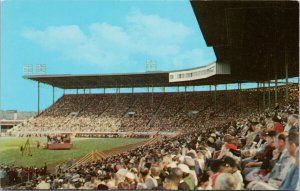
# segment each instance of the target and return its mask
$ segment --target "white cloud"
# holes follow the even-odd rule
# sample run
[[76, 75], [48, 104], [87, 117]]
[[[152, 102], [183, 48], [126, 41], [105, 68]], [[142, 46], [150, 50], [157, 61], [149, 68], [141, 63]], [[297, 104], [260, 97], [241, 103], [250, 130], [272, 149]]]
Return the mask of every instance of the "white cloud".
[[94, 64], [103, 67], [118, 67], [118, 69], [126, 68], [131, 64], [139, 64], [144, 66], [144, 63], [138, 63], [136, 58], [141, 58], [159, 60], [159, 67], [163, 64], [181, 66], [188, 62], [196, 63], [196, 59], [202, 56], [201, 49], [196, 49], [186, 52], [181, 48], [187, 39], [194, 34], [193, 30], [180, 22], [176, 22], [166, 18], [163, 18], [157, 15], [146, 15], [136, 11], [126, 17], [126, 26], [118, 26], [107, 23], [94, 23], [89, 26], [87, 32], [83, 32], [83, 29], [76, 25], [62, 26], [52, 26], [43, 30], [31, 29], [23, 31], [23, 36], [32, 41], [49, 50], [59, 52], [64, 58], [81, 62], [85, 64]]
[[87, 37], [85, 36], [77, 25], [71, 25], [69, 26], [65, 26], [47, 27], [44, 31], [36, 30], [33, 29], [24, 31], [23, 34], [25, 37], [34, 41], [46, 48], [55, 50], [60, 49], [70, 48], [72, 46], [79, 46], [81, 45], [87, 41]]
[[104, 44], [103, 41], [106, 41], [114, 46], [117, 45], [117, 47], [123, 47], [129, 45], [131, 40], [131, 36], [125, 32], [123, 28], [116, 26], [111, 25], [106, 23], [97, 23], [90, 25], [90, 27], [89, 28], [92, 34], [91, 39], [91, 40], [95, 42]]
[[157, 15], [144, 15], [139, 12], [135, 12], [137, 13], [132, 14], [127, 17], [127, 20], [131, 26], [130, 26], [129, 30], [131, 34], [149, 42], [158, 42], [162, 43], [175, 44], [181, 43], [194, 31], [188, 27], [181, 23], [172, 21], [168, 19], [162, 18]]
[[198, 48], [196, 48], [191, 50], [183, 52], [183, 53], [178, 55], [173, 58], [173, 62], [171, 63], [175, 64], [173, 65], [181, 69], [192, 67], [201, 66], [209, 64], [212, 62], [211, 57], [210, 57], [203, 52], [204, 51]]

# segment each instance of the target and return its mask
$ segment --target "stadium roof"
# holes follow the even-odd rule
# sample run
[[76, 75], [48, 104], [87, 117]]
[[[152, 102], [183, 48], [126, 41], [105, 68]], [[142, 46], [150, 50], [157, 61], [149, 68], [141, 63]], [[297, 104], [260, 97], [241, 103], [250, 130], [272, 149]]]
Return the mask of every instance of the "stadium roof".
[[281, 79], [285, 78], [285, 63], [288, 63], [288, 77], [294, 77], [299, 76], [299, 27], [298, 23], [299, 15], [299, 7], [297, 1], [218, 1], [209, 0], [205, 1], [190, 1], [203, 35], [205, 39], [207, 46], [212, 46], [215, 52], [218, 63], [230, 64], [231, 70], [231, 74], [223, 75], [215, 75], [204, 79], [184, 82], [169, 82], [169, 72], [175, 71], [167, 71], [121, 74], [70, 75], [72, 74], [60, 75], [38, 75], [24, 76], [24, 78], [36, 81], [57, 87], [65, 89], [101, 88], [132, 87], [162, 86], [203, 85], [245, 82], [253, 82], [264, 81], [275, 79], [275, 68], [277, 68], [277, 78]]
[[187, 71], [203, 67], [197, 67], [193, 68], [182, 70], [168, 71], [164, 71], [146, 72], [138, 73], [100, 74], [78, 75], [67, 74], [59, 75], [32, 75], [22, 76], [26, 79], [28, 79], [64, 89], [70, 89], [109, 88], [114, 88], [118, 87], [122, 88], [139, 87], [159, 87], [184, 86], [184, 85], [191, 86], [196, 85], [219, 84], [220, 82], [225, 83], [232, 83], [237, 80], [230, 78], [230, 75], [215, 75], [206, 79], [196, 80], [185, 82], [169, 82], [169, 72]]
[[277, 66], [278, 78], [285, 78], [285, 60], [288, 64], [289, 70], [289, 77], [299, 76], [299, 1], [243, 1], [239, 0], [225, 1], [208, 0], [206, 1], [199, 1], [193, 0], [191, 3], [202, 33], [205, 39], [207, 46], [212, 46], [214, 50], [219, 63], [225, 62], [231, 64], [231, 75], [238, 79], [260, 80], [275, 79], [274, 67]]

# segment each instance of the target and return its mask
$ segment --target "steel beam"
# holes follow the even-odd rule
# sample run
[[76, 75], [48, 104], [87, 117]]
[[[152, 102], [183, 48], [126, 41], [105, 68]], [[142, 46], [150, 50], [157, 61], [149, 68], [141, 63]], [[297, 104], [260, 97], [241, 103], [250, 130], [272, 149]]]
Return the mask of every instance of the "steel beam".
[[52, 86], [52, 90], [53, 98], [53, 103], [54, 105], [55, 97], [55, 88], [56, 87]]
[[288, 80], [288, 63], [286, 51], [285, 49], [285, 78], [286, 82], [285, 91], [285, 101], [287, 105], [289, 101], [289, 95]]
[[260, 91], [259, 90], [260, 84], [261, 83], [257, 82], [257, 93], [258, 101], [257, 99], [258, 104], [257, 102], [258, 106], [258, 111], [260, 111], [260, 102], [259, 95]]
[[270, 83], [270, 79], [268, 82], [268, 107], [270, 110], [271, 104], [271, 93], [270, 88], [271, 90]]
[[278, 103], [278, 85], [277, 70], [277, 65], [276, 62], [274, 68], [275, 66], [275, 104]]
[[187, 87], [185, 85], [185, 106], [186, 104], [186, 91]]
[[261, 82], [263, 83], [263, 110], [265, 110], [266, 103], [265, 102], [265, 81]]
[[217, 85], [215, 85], [215, 89], [214, 93], [215, 91], [214, 97], [214, 101], [215, 111], [217, 111]]
[[40, 114], [40, 82], [38, 82], [38, 114]]
[[238, 83], [238, 89], [239, 99], [240, 113], [242, 110], [242, 103], [241, 94], [242, 84], [240, 83]]

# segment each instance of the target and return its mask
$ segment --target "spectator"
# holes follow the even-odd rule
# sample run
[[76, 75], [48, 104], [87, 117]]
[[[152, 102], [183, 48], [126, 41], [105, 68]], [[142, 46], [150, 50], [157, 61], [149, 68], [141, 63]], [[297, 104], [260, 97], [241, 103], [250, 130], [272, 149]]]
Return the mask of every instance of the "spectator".
[[239, 185], [234, 178], [234, 176], [228, 173], [224, 173], [220, 174], [217, 178], [215, 188], [217, 190], [238, 190], [240, 189]]
[[284, 128], [282, 124], [281, 123], [281, 119], [276, 113], [275, 115], [272, 119], [274, 123], [274, 125], [273, 130], [277, 132], [278, 133], [280, 133], [284, 131]]
[[289, 131], [289, 134], [295, 133], [299, 132], [299, 116], [297, 114], [293, 114], [291, 117], [290, 121], [291, 125], [291, 127]]
[[163, 189], [168, 190], [178, 190], [179, 182], [180, 182], [179, 178], [174, 175], [168, 175], [165, 179], [163, 183]]
[[293, 163], [290, 168], [287, 174], [282, 183], [279, 187], [277, 182], [271, 181], [268, 183], [263, 182], [259, 181], [260, 182], [255, 182], [249, 186], [253, 190], [267, 190], [265, 189], [272, 190], [278, 189], [283, 190], [296, 190], [296, 188], [299, 188], [299, 136], [298, 132], [293, 134], [289, 135], [287, 142], [287, 149], [290, 155], [296, 159], [296, 163]]
[[47, 181], [46, 183], [46, 177], [44, 176], [43, 175], [40, 182], [36, 187], [36, 189], [50, 189], [50, 185]]
[[[246, 97], [245, 105], [243, 113], [233, 107], [226, 107], [228, 100], [225, 95], [220, 97], [220, 106], [221, 111], [213, 112], [212, 105], [209, 101], [209, 93], [197, 92], [189, 94], [185, 107], [181, 107], [182, 95], [175, 96], [171, 94], [157, 93], [154, 97], [156, 101], [150, 110], [149, 94], [139, 94], [132, 96], [122, 95], [118, 105], [112, 95], [77, 96], [67, 95], [49, 109], [58, 109], [56, 115], [47, 111], [32, 121], [39, 123], [31, 130], [37, 130], [39, 124], [44, 124], [41, 129], [49, 128], [54, 119], [60, 124], [66, 120], [70, 120], [66, 126], [68, 130], [80, 131], [82, 135], [92, 136], [115, 137], [117, 133], [102, 134], [94, 133], [101, 131], [127, 131], [133, 127], [131, 136], [135, 136], [137, 130], [147, 132], [152, 128], [157, 128], [158, 131], [176, 131], [179, 127], [185, 130], [175, 136], [164, 136], [153, 133], [154, 139], [151, 143], [129, 150], [125, 153], [116, 154], [99, 161], [78, 165], [69, 169], [65, 169], [63, 164], [55, 174], [50, 174], [47, 169], [32, 167], [21, 167], [11, 166], [3, 168], [8, 184], [13, 185], [17, 188], [34, 188], [41, 183], [40, 177], [44, 177], [52, 189], [163, 189], [243, 189], [243, 183], [248, 184], [241, 175], [240, 166], [244, 175], [248, 168], [255, 168], [263, 181], [253, 181], [247, 185], [252, 188], [265, 184], [274, 188], [296, 188], [299, 174], [298, 163], [292, 163], [288, 169], [288, 158], [295, 160], [298, 147], [295, 137], [295, 131], [289, 134], [287, 141], [284, 141], [284, 133], [276, 137], [276, 132], [271, 130], [266, 131], [268, 125], [272, 129], [274, 125], [270, 116], [274, 116], [274, 112], [270, 111], [257, 112], [256, 104], [252, 98], [259, 98], [249, 90], [242, 90]], [[282, 116], [292, 113], [296, 113], [298, 107], [282, 110], [281, 103], [277, 109], [277, 115]], [[250, 122], [255, 125], [252, 138], [244, 137]], [[133, 108], [138, 116], [126, 120], [125, 113]], [[239, 139], [249, 138], [248, 145], [241, 145]], [[234, 100], [237, 92], [229, 91], [230, 99]], [[79, 111], [76, 117], [67, 116], [71, 111]], [[56, 130], [62, 130], [64, 126], [52, 128]], [[47, 118], [47, 122], [39, 122], [43, 118]], [[18, 184], [28, 180], [27, 184]], [[282, 182], [276, 185], [276, 180]], [[63, 137], [58, 141], [64, 141]], [[61, 109], [56, 108], [59, 104]], [[66, 108], [62, 104], [67, 104]], [[89, 131], [87, 135], [84, 131]], [[159, 117], [155, 118], [156, 113]]]
[[245, 176], [249, 174], [251, 172], [253, 173], [258, 172], [258, 174], [264, 175], [268, 174], [267, 173], [270, 169], [270, 160], [272, 159], [273, 155], [273, 150], [275, 149], [275, 145], [274, 147], [276, 132], [274, 131], [270, 131], [266, 133], [267, 138], [266, 139], [267, 145], [265, 149], [263, 154], [258, 157], [257, 161], [247, 163], [245, 166], [246, 167], [243, 171], [243, 172]]

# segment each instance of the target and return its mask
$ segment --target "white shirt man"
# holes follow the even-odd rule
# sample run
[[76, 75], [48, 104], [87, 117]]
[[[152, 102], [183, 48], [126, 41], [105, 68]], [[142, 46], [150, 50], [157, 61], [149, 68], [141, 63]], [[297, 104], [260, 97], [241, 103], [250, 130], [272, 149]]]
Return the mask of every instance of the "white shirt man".
[[36, 189], [50, 189], [50, 184], [46, 182], [44, 181], [46, 180], [42, 180], [36, 187]]

